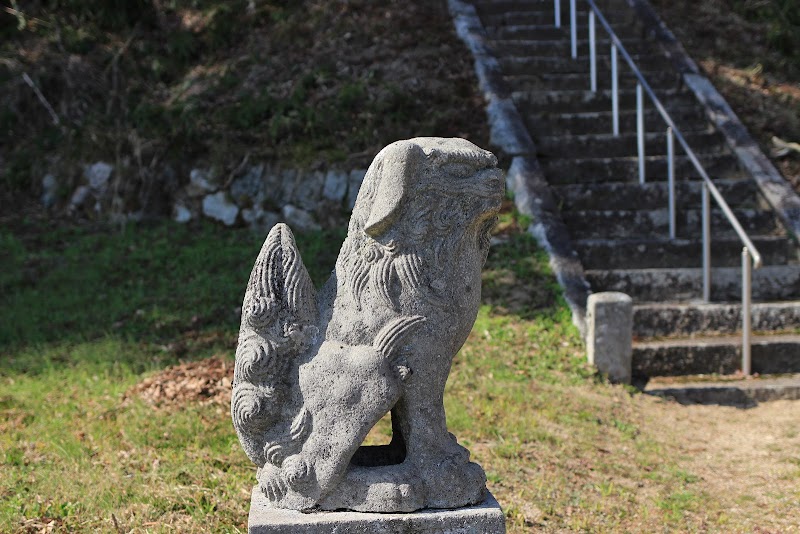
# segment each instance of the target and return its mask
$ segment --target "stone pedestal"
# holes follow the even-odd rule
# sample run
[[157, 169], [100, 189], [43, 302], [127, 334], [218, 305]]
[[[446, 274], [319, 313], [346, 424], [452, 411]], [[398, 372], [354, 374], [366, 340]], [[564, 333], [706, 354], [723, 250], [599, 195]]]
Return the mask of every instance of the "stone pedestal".
[[603, 292], [590, 295], [587, 304], [587, 343], [588, 361], [597, 367], [599, 371], [606, 374], [612, 382], [630, 384], [631, 380], [632, 354], [632, 331], [633, 323], [632, 298], [626, 294], [618, 292]]
[[325, 512], [305, 513], [297, 511], [271, 508], [268, 500], [257, 486], [253, 489], [248, 524], [248, 534], [357, 534], [502, 534], [506, 532], [504, 515], [498, 503], [492, 495], [487, 492], [487, 499], [480, 505], [450, 510], [423, 510], [412, 513]]

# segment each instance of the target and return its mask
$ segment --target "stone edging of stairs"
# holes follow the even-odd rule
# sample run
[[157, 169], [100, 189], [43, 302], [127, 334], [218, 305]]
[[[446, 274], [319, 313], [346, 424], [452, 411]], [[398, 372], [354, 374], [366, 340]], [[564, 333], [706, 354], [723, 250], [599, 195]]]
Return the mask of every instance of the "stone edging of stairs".
[[664, 51], [681, 75], [686, 85], [694, 94], [705, 110], [707, 117], [723, 135], [728, 145], [737, 157], [741, 165], [755, 180], [761, 192], [780, 218], [791, 235], [796, 241], [800, 242], [800, 198], [794, 190], [764, 154], [725, 100], [689, 56], [680, 42], [660, 18], [647, 0], [626, 0], [646, 28], [657, 40]]
[[473, 55], [479, 86], [485, 97], [490, 128], [490, 143], [502, 151], [501, 158], [511, 158], [507, 179], [508, 189], [513, 192], [516, 206], [520, 212], [531, 217], [533, 221], [528, 230], [550, 257], [550, 267], [563, 289], [565, 299], [571, 310], [573, 322], [585, 338], [586, 331], [586, 303], [590, 290], [584, 274], [582, 265], [574, 248], [550, 188], [543, 175], [537, 159], [535, 146], [511, 97], [511, 92], [503, 79], [499, 64], [486, 44], [486, 33], [473, 5], [459, 0], [448, 0], [448, 6], [458, 35], [465, 43]]
[[480, 88], [487, 103], [487, 112], [490, 128], [490, 143], [502, 150], [504, 156], [510, 157], [535, 154], [535, 146], [511, 97], [511, 93], [504, 80], [499, 64], [486, 44], [486, 33], [473, 5], [459, 0], [448, 0], [448, 6], [457, 34], [470, 50], [474, 59], [475, 70]]

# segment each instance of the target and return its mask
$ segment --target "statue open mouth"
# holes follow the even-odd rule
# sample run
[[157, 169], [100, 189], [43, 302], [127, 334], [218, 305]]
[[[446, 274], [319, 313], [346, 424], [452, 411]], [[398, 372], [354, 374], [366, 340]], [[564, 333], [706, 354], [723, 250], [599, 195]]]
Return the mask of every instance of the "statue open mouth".
[[[480, 466], [469, 461], [469, 454], [447, 430], [442, 398], [451, 363], [473, 325], [480, 302], [480, 271], [486, 256], [490, 232], [503, 198], [503, 178], [494, 156], [463, 139], [419, 138], [391, 144], [377, 155], [366, 176], [354, 208], [348, 234], [330, 280], [316, 296], [288, 226], [279, 223], [270, 232], [255, 263], [245, 295], [232, 398], [232, 419], [245, 451], [258, 467], [259, 487], [276, 508], [405, 512], [426, 508], [458, 508], [484, 501], [486, 476]], [[362, 446], [365, 437], [383, 416], [392, 412], [393, 439], [388, 445]]]

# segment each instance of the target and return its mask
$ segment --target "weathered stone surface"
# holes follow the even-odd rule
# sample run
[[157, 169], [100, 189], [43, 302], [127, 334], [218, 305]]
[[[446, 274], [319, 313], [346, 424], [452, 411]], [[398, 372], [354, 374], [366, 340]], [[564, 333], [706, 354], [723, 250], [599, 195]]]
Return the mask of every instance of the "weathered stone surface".
[[286, 199], [307, 211], [313, 211], [317, 206], [322, 196], [322, 192], [326, 178], [325, 173], [319, 172], [301, 174], [296, 181], [296, 185], [292, 195]]
[[629, 384], [631, 380], [633, 312], [632, 298], [625, 294], [617, 292], [604, 292], [589, 295], [587, 306], [587, 350], [589, 363], [595, 365], [599, 371], [607, 375], [612, 382]]
[[[659, 376], [673, 376], [707, 374], [731, 374], [741, 369], [741, 334], [730, 336], [696, 336], [689, 339], [671, 339], [636, 342], [633, 347], [633, 374], [640, 377]], [[752, 364], [752, 372], [763, 375], [767, 374], [792, 373], [800, 372], [800, 334], [780, 333], [778, 334], [756, 335], [751, 336]]]
[[249, 226], [255, 230], [260, 230], [266, 232], [281, 220], [281, 215], [277, 213], [257, 208], [250, 209], [244, 209], [241, 213], [243, 221]]
[[[695, 268], [587, 270], [586, 275], [592, 287], [599, 290], [620, 291], [628, 294], [638, 302], [660, 302], [672, 300], [693, 300], [702, 296], [702, 268]], [[800, 299], [800, 265], [793, 263], [783, 265], [768, 265], [752, 272], [752, 300], [769, 301], [790, 301]], [[711, 280], [711, 301], [724, 301], [735, 302], [741, 299], [741, 269], [736, 267], [712, 267]]]
[[[352, 209], [366, 170], [347, 171], [341, 169], [307, 170], [271, 168], [264, 163], [254, 163], [237, 170], [234, 178], [219, 177], [212, 168], [197, 164], [188, 174], [188, 182], [181, 181], [173, 167], [166, 165], [148, 170], [148, 186], [134, 199], [127, 186], [111, 188], [112, 179], [116, 170], [111, 164], [101, 161], [84, 165], [81, 183], [72, 193], [62, 191], [54, 173], [42, 177], [42, 194], [39, 199], [45, 208], [51, 208], [64, 199], [69, 213], [97, 211], [113, 219], [169, 216], [174, 220], [185, 222], [191, 219], [204, 216], [203, 202], [213, 204], [211, 217], [231, 225], [232, 206], [225, 208], [226, 216], [221, 220], [217, 208], [222, 204], [230, 203], [238, 207], [241, 220], [256, 231], [268, 230], [281, 216], [282, 206], [290, 205], [303, 211], [296, 215], [289, 207], [290, 216], [297, 218], [297, 228], [303, 230], [334, 227], [341, 224], [345, 209]], [[221, 201], [221, 194], [226, 195], [227, 201]]]
[[758, 403], [779, 400], [800, 400], [800, 375], [793, 375], [767, 379], [749, 377], [745, 380], [730, 380], [715, 382], [692, 382], [676, 384], [649, 383], [644, 391], [649, 394], [674, 400], [682, 404], [714, 404], [747, 408], [755, 407]]
[[73, 193], [70, 200], [70, 208], [76, 208], [82, 206], [86, 201], [91, 194], [91, 190], [88, 186], [82, 185], [77, 188]]
[[322, 194], [323, 198], [336, 202], [341, 202], [345, 196], [347, 190], [348, 180], [348, 174], [344, 172], [332, 170], [326, 173]]
[[290, 203], [292, 198], [294, 198], [295, 191], [298, 185], [298, 181], [302, 179], [302, 175], [293, 169], [288, 169], [271, 176], [270, 185], [275, 184], [267, 192], [267, 197], [277, 203], [280, 204]]
[[452, 510], [426, 510], [414, 513], [401, 514], [397, 513], [329, 512], [303, 513], [298, 511], [273, 508], [257, 486], [252, 493], [249, 520], [249, 534], [329, 534], [333, 532], [341, 534], [502, 534], [506, 532], [504, 515], [499, 505], [491, 493], [487, 492], [487, 497], [481, 504]]
[[353, 209], [360, 189], [366, 174], [366, 170], [352, 170], [348, 176], [347, 207], [351, 210]]
[[84, 176], [89, 186], [93, 191], [98, 192], [104, 191], [107, 185], [113, 171], [113, 166], [107, 163], [101, 161], [84, 167]]
[[263, 163], [251, 167], [243, 174], [232, 182], [230, 188], [230, 195], [239, 206], [249, 205], [255, 205], [261, 202], [264, 196], [264, 179], [263, 181], [264, 167]]
[[176, 203], [173, 207], [173, 220], [179, 223], [186, 223], [190, 221], [193, 217], [192, 213], [184, 204], [180, 203]]
[[[232, 418], [244, 450], [258, 467], [259, 488], [273, 508], [406, 512], [427, 508], [457, 508], [483, 502], [486, 498], [485, 475], [480, 466], [469, 461], [469, 452], [447, 431], [443, 401], [444, 388], [452, 360], [472, 328], [480, 302], [481, 269], [488, 253], [490, 234], [503, 198], [503, 176], [493, 155], [462, 139], [420, 138], [392, 143], [378, 154], [366, 174], [333, 275], [317, 297], [288, 227], [280, 223], [270, 231], [253, 269], [244, 299], [232, 394]], [[393, 437], [389, 446], [359, 447], [371, 428], [389, 411], [393, 419]]]
[[190, 170], [190, 183], [187, 185], [186, 190], [187, 194], [193, 197], [197, 197], [205, 195], [207, 193], [214, 191], [216, 187], [213, 182], [213, 173], [207, 170], [197, 168]]
[[231, 226], [235, 223], [239, 212], [239, 208], [235, 204], [231, 202], [226, 193], [222, 191], [211, 195], [207, 195], [203, 200], [203, 213], [208, 217], [219, 221], [227, 226]]
[[288, 204], [282, 207], [281, 213], [285, 221], [296, 228], [297, 230], [302, 232], [315, 231], [320, 229], [319, 224], [314, 219], [312, 215], [308, 212], [290, 204]]
[[58, 182], [54, 175], [50, 174], [46, 174], [42, 180], [42, 194], [40, 199], [44, 207], [51, 207], [56, 201], [58, 197]]

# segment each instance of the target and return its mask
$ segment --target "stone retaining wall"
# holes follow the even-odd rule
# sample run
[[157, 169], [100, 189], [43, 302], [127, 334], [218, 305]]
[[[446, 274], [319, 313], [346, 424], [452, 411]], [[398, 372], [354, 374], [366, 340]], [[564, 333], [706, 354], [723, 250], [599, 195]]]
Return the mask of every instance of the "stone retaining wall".
[[[173, 187], [164, 187], [163, 194], [174, 220], [183, 224], [203, 217], [228, 226], [241, 225], [249, 226], [259, 231], [266, 231], [279, 221], [287, 222], [295, 231], [308, 231], [345, 224], [367, 170], [360, 169], [347, 171], [334, 169], [324, 171], [308, 171], [272, 168], [261, 163], [243, 169], [233, 177], [221, 177], [211, 169], [196, 167], [189, 172], [188, 182], [172, 175]], [[66, 208], [69, 213], [91, 212], [114, 219], [137, 220], [143, 217], [142, 211], [127, 210], [117, 195], [114, 166], [102, 161], [85, 166], [81, 182], [70, 196]], [[57, 203], [58, 182], [53, 175], [47, 175], [42, 181], [43, 191], [42, 202], [47, 208]]]

